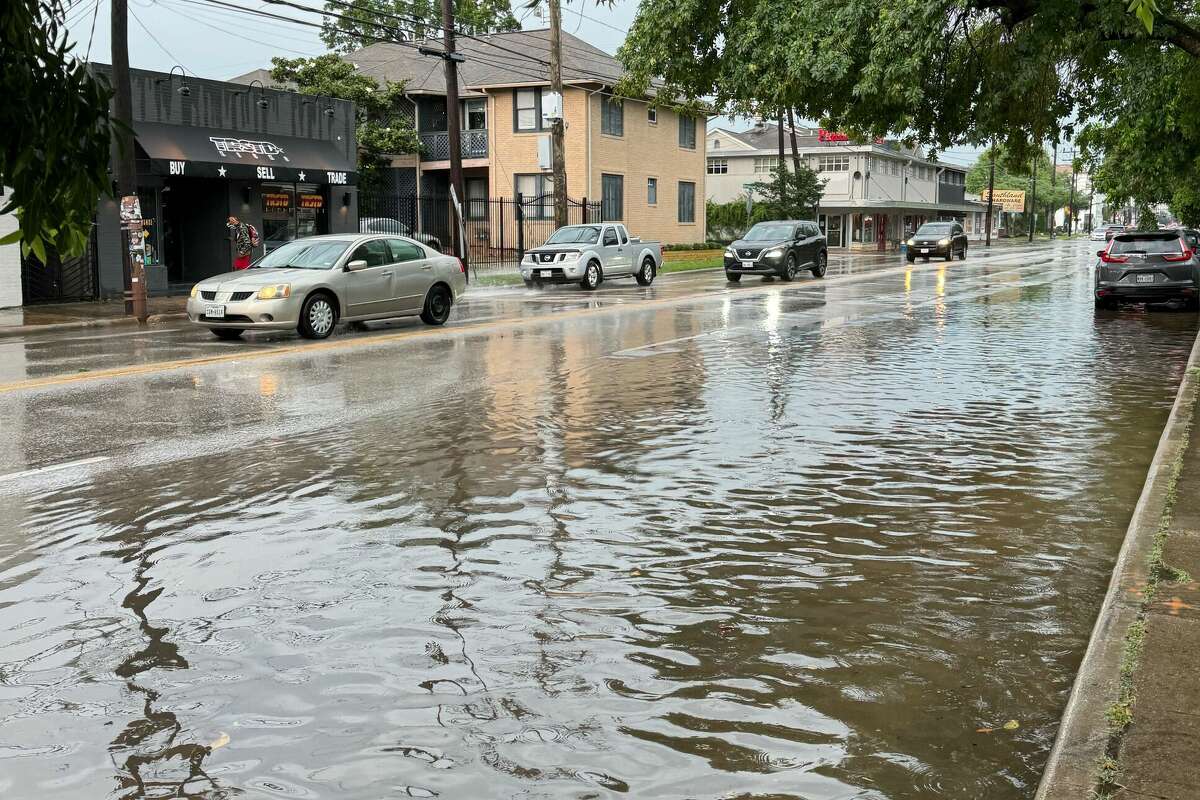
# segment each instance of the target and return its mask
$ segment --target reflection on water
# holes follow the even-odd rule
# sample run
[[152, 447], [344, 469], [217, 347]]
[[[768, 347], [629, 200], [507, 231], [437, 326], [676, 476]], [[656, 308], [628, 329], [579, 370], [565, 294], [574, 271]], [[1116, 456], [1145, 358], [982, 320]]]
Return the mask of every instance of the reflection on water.
[[[1035, 784], [1122, 534], [1191, 343], [1193, 318], [1133, 311], [1095, 322], [1084, 276], [989, 276], [963, 269], [906, 272], [856, 286], [738, 297], [699, 311], [685, 307], [577, 322], [564, 337], [549, 329], [451, 344], [400, 370], [384, 368], [394, 351], [364, 353], [344, 380], [272, 368], [227, 398], [231, 424], [270, 420], [282, 433], [248, 448], [134, 471], [113, 481], [27, 495], [24, 518], [0, 539], [0, 791], [19, 797], [602, 797], [1025, 797]], [[285, 433], [288, 418], [316, 405], [348, 411], [370, 404], [370, 413], [296, 436]], [[204, 398], [184, 376], [172, 398]], [[435, 387], [415, 394], [414, 373]]]

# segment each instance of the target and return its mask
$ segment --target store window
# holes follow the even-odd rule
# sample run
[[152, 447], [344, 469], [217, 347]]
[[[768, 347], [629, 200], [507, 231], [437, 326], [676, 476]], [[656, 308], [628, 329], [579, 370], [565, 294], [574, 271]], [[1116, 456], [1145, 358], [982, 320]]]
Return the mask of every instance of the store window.
[[863, 221], [863, 215], [860, 213], [855, 213], [851, 215], [852, 224], [851, 227], [851, 241], [859, 243], [863, 241], [862, 235]]
[[261, 233], [265, 252], [270, 252], [281, 245], [295, 239], [327, 233], [326, 196], [316, 184], [291, 184], [263, 183], [261, 187], [263, 229]]

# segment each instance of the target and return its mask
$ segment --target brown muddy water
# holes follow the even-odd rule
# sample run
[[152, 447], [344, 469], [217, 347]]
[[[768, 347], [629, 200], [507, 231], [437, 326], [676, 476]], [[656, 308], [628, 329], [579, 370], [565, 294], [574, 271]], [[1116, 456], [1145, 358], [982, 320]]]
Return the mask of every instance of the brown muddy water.
[[[1195, 315], [1135, 310], [1093, 318], [1085, 269], [1068, 260], [1013, 273], [967, 265], [788, 293], [735, 294], [723, 302], [626, 313], [412, 351], [406, 370], [380, 369], [396, 348], [280, 366], [261, 361], [215, 378], [167, 377], [135, 401], [165, 420], [154, 435], [185, 442], [202, 428], [227, 442], [66, 483], [19, 482], [0, 496], [0, 793], [4, 798], [597, 798], [1018, 798], [1032, 795], [1117, 550], [1194, 337]], [[28, 413], [62, 413], [86, 395], [26, 400]]]

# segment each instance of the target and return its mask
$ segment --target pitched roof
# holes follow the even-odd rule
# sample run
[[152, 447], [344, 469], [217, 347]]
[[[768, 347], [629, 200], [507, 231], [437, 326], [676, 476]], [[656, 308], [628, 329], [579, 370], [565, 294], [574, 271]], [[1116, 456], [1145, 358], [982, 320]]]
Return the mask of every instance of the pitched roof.
[[[549, 83], [549, 29], [486, 34], [475, 38], [458, 38], [455, 48], [465, 56], [458, 70], [461, 91], [491, 86], [540, 85]], [[361, 72], [381, 82], [407, 81], [407, 90], [414, 94], [446, 94], [443, 62], [435, 57], [421, 55], [414, 46], [376, 42], [344, 56]], [[611, 86], [624, 74], [619, 62], [609, 54], [564, 31], [562, 35], [563, 81], [569, 83], [594, 83]], [[424, 45], [441, 48], [441, 40], [428, 40]]]

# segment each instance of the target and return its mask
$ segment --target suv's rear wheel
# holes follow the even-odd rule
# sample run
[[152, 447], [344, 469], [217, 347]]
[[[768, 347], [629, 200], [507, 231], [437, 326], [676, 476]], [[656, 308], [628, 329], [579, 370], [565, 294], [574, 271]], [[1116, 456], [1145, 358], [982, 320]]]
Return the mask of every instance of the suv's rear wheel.
[[1118, 307], [1118, 301], [1114, 298], [1104, 297], [1104, 298], [1095, 298], [1095, 310], [1116, 310]]
[[964, 243], [960, 252], [959, 255], [960, 260], [966, 260], [967, 254], [968, 244]]

